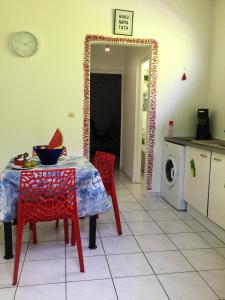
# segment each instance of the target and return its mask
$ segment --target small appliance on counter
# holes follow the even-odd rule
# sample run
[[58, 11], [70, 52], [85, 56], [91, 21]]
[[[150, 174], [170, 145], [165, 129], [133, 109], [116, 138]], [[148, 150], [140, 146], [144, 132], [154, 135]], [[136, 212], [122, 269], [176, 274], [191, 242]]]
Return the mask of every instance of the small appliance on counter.
[[196, 139], [199, 140], [207, 140], [211, 138], [211, 135], [209, 131], [209, 122], [208, 109], [198, 109], [198, 120], [196, 134]]

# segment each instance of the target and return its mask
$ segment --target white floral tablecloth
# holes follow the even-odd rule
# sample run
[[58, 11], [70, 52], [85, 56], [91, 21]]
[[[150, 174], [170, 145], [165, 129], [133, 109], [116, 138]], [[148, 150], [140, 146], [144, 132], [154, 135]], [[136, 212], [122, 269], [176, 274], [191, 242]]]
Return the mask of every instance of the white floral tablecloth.
[[[47, 166], [41, 165], [39, 160], [37, 160], [37, 165], [34, 169], [42, 169], [65, 168], [76, 168], [76, 183], [78, 203], [78, 209], [79, 217], [90, 216], [107, 211], [111, 208], [111, 203], [106, 192], [99, 173], [97, 169], [83, 156], [78, 157], [70, 156], [65, 157], [61, 157], [56, 165], [49, 165]], [[19, 192], [20, 176], [21, 171], [12, 168], [13, 164], [9, 163], [3, 172], [0, 176], [0, 221], [8, 222], [14, 219], [17, 213], [17, 205]]]

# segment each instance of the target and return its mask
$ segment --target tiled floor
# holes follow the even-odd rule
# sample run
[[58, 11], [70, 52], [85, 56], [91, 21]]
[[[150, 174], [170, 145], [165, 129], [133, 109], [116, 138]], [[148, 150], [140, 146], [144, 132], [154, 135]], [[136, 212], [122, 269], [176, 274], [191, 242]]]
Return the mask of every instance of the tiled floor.
[[144, 196], [142, 184], [131, 184], [125, 176], [119, 175], [116, 180], [118, 199], [120, 208], [123, 233], [123, 237], [118, 237], [112, 211], [99, 216], [98, 223], [97, 242], [98, 248], [94, 250], [88, 250], [88, 219], [80, 220], [85, 263], [85, 273], [80, 273], [78, 263], [76, 247], [64, 246], [63, 228], [62, 223], [58, 231], [55, 228], [54, 223], [38, 224], [38, 244], [34, 245], [29, 241], [29, 228], [25, 229], [19, 281], [17, 287], [12, 287], [11, 283], [13, 267], [13, 261], [3, 261], [3, 232], [0, 228], [0, 299], [5, 300], [67, 300], [119, 300], [204, 300], [225, 299], [225, 244], [216, 237], [197, 221], [185, 212], [178, 212], [160, 198], [148, 198]]

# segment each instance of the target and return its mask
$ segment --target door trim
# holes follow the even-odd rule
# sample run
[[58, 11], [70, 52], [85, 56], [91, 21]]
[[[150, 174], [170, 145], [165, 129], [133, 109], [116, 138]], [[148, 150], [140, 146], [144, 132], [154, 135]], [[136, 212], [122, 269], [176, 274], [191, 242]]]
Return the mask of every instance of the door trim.
[[91, 44], [96, 43], [105, 44], [105, 43], [130, 45], [151, 46], [152, 48], [151, 60], [150, 81], [149, 106], [148, 112], [147, 129], [147, 150], [146, 154], [147, 158], [146, 171], [146, 189], [151, 192], [152, 188], [152, 176], [153, 172], [154, 152], [155, 139], [156, 119], [156, 111], [157, 89], [157, 84], [158, 52], [158, 44], [156, 40], [152, 39], [126, 38], [109, 37], [105, 36], [97, 35], [91, 35], [87, 34], [85, 38], [84, 45], [84, 58], [83, 62], [84, 78], [84, 94], [83, 117], [83, 155], [89, 158], [90, 129], [90, 52]]

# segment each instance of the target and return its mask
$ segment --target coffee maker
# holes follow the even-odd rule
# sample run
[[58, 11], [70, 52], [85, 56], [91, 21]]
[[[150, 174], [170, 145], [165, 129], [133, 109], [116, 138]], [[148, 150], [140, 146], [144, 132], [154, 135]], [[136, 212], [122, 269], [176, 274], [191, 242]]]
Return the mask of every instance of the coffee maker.
[[196, 139], [205, 140], [210, 139], [211, 137], [211, 135], [209, 131], [209, 122], [208, 109], [198, 109], [198, 115], [197, 113], [198, 120], [196, 134]]

